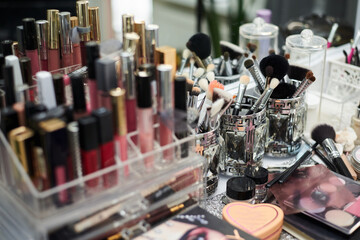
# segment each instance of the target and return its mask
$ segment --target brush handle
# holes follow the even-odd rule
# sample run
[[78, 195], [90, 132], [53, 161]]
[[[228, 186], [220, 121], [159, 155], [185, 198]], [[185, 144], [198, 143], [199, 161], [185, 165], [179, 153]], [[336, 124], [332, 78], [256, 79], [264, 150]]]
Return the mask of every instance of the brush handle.
[[259, 106], [258, 109], [261, 110], [265, 107], [274, 89], [270, 88], [266, 91], [266, 92], [265, 96], [262, 98]]
[[306, 151], [294, 164], [284, 172], [278, 182], [281, 184], [285, 182], [293, 173], [304, 161], [311, 157], [312, 153], [312, 149]]
[[341, 158], [342, 157], [337, 157], [333, 159], [333, 162], [336, 167], [338, 170], [339, 174], [340, 174], [351, 179], [352, 179], [352, 176], [350, 172], [346, 166]]
[[267, 188], [271, 188], [275, 183], [277, 183], [282, 176], [282, 174], [284, 174], [284, 172], [278, 175], [264, 186]]
[[187, 61], [187, 59], [183, 58], [182, 59], [181, 63], [178, 73], [177, 71], [177, 75], [182, 75], [183, 71]]
[[347, 63], [351, 64], [351, 62], [355, 49], [356, 48], [352, 48], [349, 54], [347, 59]]
[[237, 96], [235, 104], [232, 115], [238, 115], [241, 109], [241, 106], [242, 100], [244, 96], [247, 86], [248, 85], [243, 84], [239, 84], [239, 87]]
[[297, 98], [295, 97], [299, 96], [302, 91], [302, 90], [305, 86], [307, 82], [307, 78], [306, 80], [305, 78], [297, 88], [295, 92], [292, 96], [292, 98]]
[[249, 70], [249, 71], [255, 82], [257, 86], [257, 87], [262, 94], [264, 90], [264, 87], [265, 83], [264, 85], [265, 80], [263, 81], [259, 71], [257, 67], [254, 65], [253, 65], [247, 69]]

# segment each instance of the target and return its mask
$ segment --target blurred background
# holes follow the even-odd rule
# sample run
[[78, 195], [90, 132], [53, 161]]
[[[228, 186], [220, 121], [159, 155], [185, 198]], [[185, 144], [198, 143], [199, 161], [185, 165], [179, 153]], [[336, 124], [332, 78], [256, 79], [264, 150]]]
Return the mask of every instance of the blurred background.
[[[185, 44], [191, 35], [199, 31], [209, 34], [213, 41], [213, 56], [218, 55], [218, 48], [216, 43], [220, 40], [226, 40], [238, 44], [238, 28], [241, 24], [252, 21], [256, 15], [257, 10], [266, 8], [271, 10], [271, 22], [281, 27], [279, 43], [281, 47], [287, 35], [300, 32], [304, 28], [311, 28], [315, 34], [326, 37], [333, 23], [337, 21], [340, 25], [335, 41], [335, 45], [348, 42], [352, 37], [356, 22], [357, 0], [303, 0], [299, 1], [279, 0], [90, 0], [90, 6], [99, 6], [101, 10], [102, 23], [102, 41], [115, 36], [121, 40], [121, 14], [126, 13], [131, 13], [135, 15], [135, 19], [144, 20], [148, 23], [158, 24], [160, 28], [159, 41], [161, 45], [169, 45], [175, 47], [180, 51], [185, 48]], [[15, 27], [21, 24], [21, 19], [27, 17], [33, 17], [38, 20], [46, 18], [46, 9], [56, 8], [62, 11], [70, 11], [72, 15], [76, 15], [75, 0], [0, 0], [0, 40], [15, 39]]]

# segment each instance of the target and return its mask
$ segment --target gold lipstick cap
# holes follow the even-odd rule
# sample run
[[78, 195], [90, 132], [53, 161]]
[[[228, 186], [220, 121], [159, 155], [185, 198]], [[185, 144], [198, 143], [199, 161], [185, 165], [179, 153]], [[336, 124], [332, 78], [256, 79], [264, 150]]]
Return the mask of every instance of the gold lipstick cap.
[[123, 38], [124, 38], [126, 33], [134, 32], [134, 16], [130, 14], [123, 14], [122, 17], [122, 28]]
[[114, 127], [115, 132], [120, 136], [127, 134], [127, 128], [126, 113], [125, 98], [126, 92], [125, 90], [120, 88], [116, 88], [111, 90], [110, 93], [112, 103], [113, 113], [113, 121], [115, 126]]
[[50, 10], [47, 10], [47, 20], [49, 25], [48, 34], [48, 47], [51, 49], [58, 49], [59, 47], [59, 18], [58, 13], [59, 15], [59, 10], [52, 9], [48, 9]]
[[78, 17], [76, 16], [71, 16], [70, 18], [71, 28], [77, 27], [78, 25]]
[[137, 63], [142, 64], [147, 63], [146, 50], [146, 38], [145, 34], [146, 34], [145, 26], [145, 22], [143, 21], [135, 21], [134, 27], [134, 31], [138, 34], [140, 38], [139, 41], [139, 62]]
[[90, 37], [91, 41], [95, 41], [99, 43], [100, 43], [101, 39], [100, 29], [99, 18], [99, 7], [89, 7], [89, 15], [90, 29], [91, 29], [90, 33]]
[[123, 50], [129, 52], [135, 53], [139, 43], [140, 38], [138, 34], [134, 32], [130, 32], [132, 33], [126, 33], [124, 37], [124, 39]]
[[77, 1], [76, 4], [76, 8], [78, 19], [78, 29], [80, 34], [81, 40], [82, 41], [90, 41], [90, 29], [89, 18], [88, 1]]

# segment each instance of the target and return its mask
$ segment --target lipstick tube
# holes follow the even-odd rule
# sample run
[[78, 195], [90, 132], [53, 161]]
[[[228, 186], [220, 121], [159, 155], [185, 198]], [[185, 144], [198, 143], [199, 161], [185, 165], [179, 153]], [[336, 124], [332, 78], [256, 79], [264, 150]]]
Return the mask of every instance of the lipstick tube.
[[38, 48], [37, 36], [35, 20], [34, 18], [25, 18], [22, 20], [23, 24], [25, 41], [25, 55], [31, 59], [32, 72], [32, 75], [35, 75], [40, 69], [39, 59]]
[[52, 76], [53, 80], [54, 89], [56, 101], [57, 106], [58, 105], [62, 105], [66, 104], [65, 88], [64, 79], [64, 75], [62, 74], [55, 74]]
[[80, 43], [81, 53], [82, 65], [85, 66], [86, 64], [86, 54], [85, 43], [89, 41], [90, 41], [90, 31], [89, 16], [88, 5], [88, 1], [77, 1], [76, 4], [76, 8], [78, 20], [78, 26], [77, 28], [80, 35]]
[[16, 56], [12, 55], [10, 55], [5, 57], [5, 65], [7, 66], [11, 66], [13, 67], [14, 85], [15, 91], [16, 101], [19, 102], [23, 100], [22, 95], [21, 88], [23, 85], [23, 81], [21, 73], [20, 65], [19, 60]]
[[34, 181], [35, 173], [33, 163], [34, 162], [33, 157], [32, 151], [33, 145], [33, 140], [34, 132], [30, 129], [26, 127], [22, 126], [21, 126], [10, 131], [9, 136], [9, 140], [10, 144], [16, 155], [20, 161], [23, 167], [33, 181]]
[[37, 36], [39, 45], [40, 55], [40, 69], [43, 71], [48, 71], [48, 34], [49, 24], [47, 20], [40, 20], [36, 21], [37, 32]]
[[[138, 124], [137, 122], [138, 130], [138, 144], [140, 148], [141, 153], [145, 153], [153, 151], [154, 145], [153, 115], [152, 106], [151, 81], [151, 76], [147, 72], [141, 71], [136, 74], [136, 82], [137, 90], [136, 88], [137, 96], [137, 115]], [[154, 157], [155, 156], [151, 155], [144, 158], [144, 162], [145, 166], [149, 171], [153, 168], [154, 164]]]
[[73, 65], [73, 52], [71, 38], [71, 29], [70, 16], [70, 12], [60, 12], [59, 14], [60, 38], [62, 62], [61, 67], [62, 65], [62, 68], [68, 67]]
[[89, 13], [90, 31], [90, 39], [91, 41], [95, 41], [98, 43], [100, 43], [101, 39], [100, 27], [99, 18], [99, 7], [89, 7], [88, 9]]
[[72, 39], [71, 37], [73, 48], [73, 64], [76, 65], [81, 64], [82, 62], [81, 57], [80, 40], [77, 38], [79, 38], [79, 34], [77, 31], [77, 29], [73, 29], [78, 26], [78, 17], [74, 16], [71, 16], [70, 18], [72, 33]]
[[8, 134], [11, 130], [16, 128], [19, 127], [19, 121], [17, 112], [11, 107], [6, 107], [2, 109], [1, 108], [1, 113], [0, 118], [1, 116], [0, 128], [6, 138], [9, 138]]
[[147, 63], [146, 46], [145, 26], [145, 22], [143, 21], [135, 21], [134, 26], [134, 32], [136, 32], [139, 36], [140, 37], [139, 42], [139, 55], [137, 60], [136, 58], [137, 63], [137, 67], [138, 66], [142, 64]]
[[146, 26], [146, 49], [147, 53], [146, 54], [148, 58], [148, 62], [154, 64], [155, 64], [155, 53], [156, 47], [160, 46], [159, 45], [159, 41], [158, 37], [159, 33], [159, 26], [154, 24], [150, 24]]
[[[117, 156], [119, 156], [122, 162], [126, 161], [128, 157], [127, 148], [127, 141], [126, 137], [127, 131], [127, 124], [126, 113], [125, 100], [126, 90], [119, 88], [117, 88], [110, 91], [112, 101], [113, 117], [113, 121], [115, 133], [115, 139], [117, 152]], [[124, 172], [125, 176], [129, 176], [129, 169], [126, 164], [124, 167]]]
[[13, 67], [11, 66], [4, 66], [2, 70], [3, 70], [4, 78], [4, 89], [6, 94], [5, 95], [6, 106], [11, 106], [16, 102], [15, 85], [14, 74]]
[[24, 83], [26, 84], [30, 87], [29, 89], [29, 93], [30, 101], [33, 102], [35, 101], [35, 94], [34, 89], [32, 86], [34, 85], [32, 76], [31, 67], [31, 59], [27, 57], [24, 57], [20, 58], [20, 66], [22, 78]]
[[80, 150], [79, 133], [79, 129], [78, 122], [70, 122], [67, 126], [67, 133], [69, 145], [70, 156], [71, 164], [68, 164], [68, 168], [69, 166], [73, 167], [67, 171], [72, 172], [73, 179], [77, 179], [82, 177], [83, 175], [82, 170], [81, 157]]
[[[159, 136], [158, 137], [160, 144], [160, 146], [164, 146], [172, 143], [173, 139], [172, 138], [172, 134], [174, 126], [173, 127], [174, 96], [174, 89], [172, 75], [172, 66], [170, 65], [162, 64], [157, 66], [157, 76], [158, 90], [157, 88], [158, 96], [158, 113], [160, 116]], [[163, 151], [163, 157], [165, 161], [170, 161], [174, 158], [173, 153], [173, 148], [169, 148]]]
[[56, 101], [52, 77], [50, 73], [45, 71], [41, 71], [36, 74], [37, 84], [37, 86], [39, 101], [47, 107], [47, 109], [51, 109], [56, 107]]
[[[92, 116], [96, 118], [97, 122], [98, 137], [99, 137], [98, 141], [99, 143], [100, 157], [101, 161], [100, 164], [100, 168], [103, 169], [113, 165], [115, 165], [115, 147], [113, 139], [113, 128], [112, 115], [110, 111], [105, 108], [100, 108], [92, 111]], [[118, 180], [117, 179], [117, 171], [115, 170], [103, 176], [104, 186], [107, 188], [111, 187], [117, 184]]]
[[87, 115], [86, 103], [84, 85], [84, 76], [81, 74], [75, 74], [71, 76], [71, 83], [73, 99], [73, 103], [74, 119], [76, 120]]
[[99, 45], [95, 42], [87, 42], [86, 45], [87, 66], [88, 76], [87, 82], [89, 87], [90, 103], [90, 110], [94, 110], [100, 107], [99, 106], [98, 101], [99, 103], [98, 94], [98, 90], [96, 81], [96, 77], [95, 64], [96, 60], [100, 58], [99, 47]]
[[13, 43], [13, 41], [11, 40], [3, 40], [2, 42], [1, 40], [1, 44], [2, 48], [4, 57], [11, 55], [14, 55], [12, 47]]
[[95, 65], [96, 73], [96, 77], [98, 92], [99, 101], [98, 106], [107, 108], [110, 112], [112, 108], [111, 103], [111, 99], [109, 93], [111, 89], [117, 88], [117, 79], [115, 61], [111, 59], [105, 58], [101, 59], [97, 59]]
[[[134, 32], [134, 16], [130, 14], [123, 14], [122, 17], [122, 29], [123, 43], [125, 43], [125, 34], [128, 33]], [[122, 50], [126, 50], [125, 48]], [[123, 47], [125, 46], [124, 44]]]
[[125, 38], [123, 46], [124, 51], [129, 52], [134, 54], [135, 70], [139, 65], [138, 64], [138, 60], [140, 55], [139, 51], [140, 47], [139, 43], [140, 37], [137, 33], [133, 32], [129, 33], [125, 33], [124, 40]]
[[[79, 129], [80, 143], [83, 174], [86, 175], [96, 172], [99, 168], [99, 154], [98, 149], [99, 145], [98, 138], [99, 140], [97, 125], [97, 121], [95, 117], [89, 116], [78, 119]], [[92, 188], [97, 187], [100, 179], [96, 178], [86, 182], [87, 186]]]
[[[64, 121], [55, 118], [55, 119], [46, 120], [39, 123], [40, 133], [41, 145], [44, 151], [45, 159], [50, 169], [51, 174], [50, 179], [51, 183], [51, 187], [59, 186], [67, 182], [67, 165], [66, 160], [68, 156], [68, 147], [66, 125]], [[56, 200], [61, 204], [65, 204], [69, 199], [68, 194], [66, 190], [61, 190]]]
[[127, 131], [129, 133], [137, 130], [136, 119], [136, 90], [135, 81], [134, 68], [135, 70], [134, 54], [127, 52], [123, 52], [120, 54], [121, 68], [120, 74], [123, 87], [126, 89], [126, 111]]
[[48, 71], [53, 71], [59, 69], [60, 69], [61, 64], [60, 63], [59, 40], [59, 11], [54, 9], [51, 9], [47, 10], [47, 20], [49, 24], [48, 35]]
[[18, 47], [19, 53], [21, 57], [25, 56], [25, 41], [24, 30], [22, 25], [20, 25], [16, 27], [16, 38], [18, 43]]

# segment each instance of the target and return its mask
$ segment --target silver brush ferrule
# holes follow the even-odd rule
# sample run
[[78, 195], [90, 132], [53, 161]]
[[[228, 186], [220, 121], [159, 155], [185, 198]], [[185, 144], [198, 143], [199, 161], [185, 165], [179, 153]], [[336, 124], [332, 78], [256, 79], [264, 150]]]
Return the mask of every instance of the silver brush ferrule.
[[248, 68], [248, 70], [253, 78], [260, 92], [263, 92], [265, 87], [265, 79], [264, 81], [258, 69], [255, 65], [252, 65], [252, 66]]
[[243, 84], [239, 84], [239, 88], [238, 93], [235, 104], [234, 108], [237, 109], [241, 110], [241, 106], [242, 100], [244, 96], [246, 91], [247, 85]]
[[327, 154], [331, 160], [335, 159], [336, 158], [341, 158], [341, 155], [337, 149], [333, 140], [329, 138], [326, 138], [321, 144]]
[[266, 91], [266, 92], [263, 98], [262, 98], [258, 109], [260, 110], [264, 108], [266, 105], [274, 89], [270, 88]]
[[210, 56], [206, 57], [208, 58], [202, 59], [202, 62], [205, 67], [205, 69], [208, 65], [213, 63], [212, 57]]

